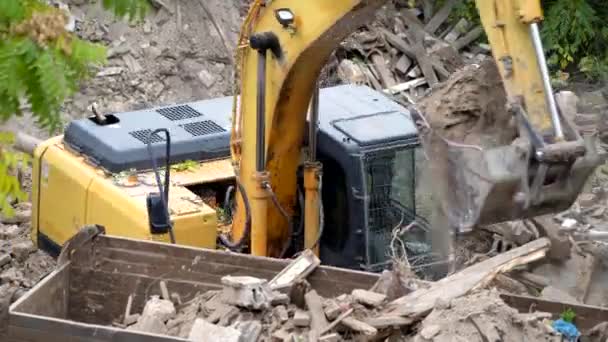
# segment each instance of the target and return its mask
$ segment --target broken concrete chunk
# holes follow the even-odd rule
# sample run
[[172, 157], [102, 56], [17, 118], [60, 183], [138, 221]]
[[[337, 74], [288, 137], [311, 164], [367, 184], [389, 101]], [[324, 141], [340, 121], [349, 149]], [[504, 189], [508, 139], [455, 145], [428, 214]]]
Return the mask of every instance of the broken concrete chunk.
[[240, 342], [241, 332], [235, 328], [229, 327], [222, 327], [209, 323], [202, 319], [197, 318], [192, 327], [188, 336], [188, 340], [194, 342], [204, 342], [208, 341], [227, 342]]
[[0, 283], [5, 284], [11, 283], [14, 284], [18, 284], [22, 282], [24, 280], [24, 276], [22, 272], [16, 268], [12, 267], [5, 271], [0, 274]]
[[383, 303], [386, 299], [386, 295], [360, 289], [355, 289], [351, 293], [355, 300], [360, 303], [372, 307], [376, 307]]
[[282, 305], [278, 305], [280, 306], [275, 307], [274, 312], [275, 317], [281, 322], [279, 323], [284, 323], [288, 321], [289, 320], [289, 316], [286, 307]]
[[0, 267], [1, 267], [7, 264], [11, 261], [11, 256], [8, 254], [1, 254], [0, 257]]
[[435, 336], [441, 331], [441, 327], [438, 325], [428, 325], [423, 328], [420, 332], [420, 336], [424, 338], [424, 339], [431, 340]]
[[276, 292], [273, 292], [273, 296], [271, 300], [271, 305], [275, 306], [280, 305], [287, 305], [290, 303], [290, 299], [288, 294]]
[[156, 316], [141, 316], [137, 323], [128, 327], [127, 330], [132, 330], [156, 334], [167, 334], [167, 329], [163, 321], [162, 321]]
[[260, 310], [268, 308], [273, 297], [273, 294], [266, 280], [247, 276], [226, 276], [222, 278], [223, 289], [222, 292], [222, 298], [223, 302], [240, 307], [255, 310]]
[[407, 76], [411, 78], [419, 78], [422, 74], [421, 70], [419, 66], [417, 66], [408, 72]]
[[241, 335], [239, 342], [257, 342], [262, 330], [262, 324], [258, 321], [246, 321], [244, 322], [238, 322], [235, 326], [236, 329], [240, 331]]
[[334, 320], [339, 316], [342, 311], [341, 308], [335, 300], [331, 299], [325, 301], [324, 306], [324, 311], [327, 318], [328, 319], [333, 321]]
[[24, 262], [29, 256], [31, 254], [37, 250], [32, 241], [27, 239], [26, 241], [15, 243], [12, 247], [11, 253], [14, 258], [19, 262]]
[[364, 322], [358, 320], [352, 317], [346, 317], [342, 320], [341, 324], [353, 331], [369, 336], [375, 336], [377, 333], [377, 329], [370, 325]]
[[333, 333], [322, 336], [317, 340], [320, 342], [337, 342], [341, 340], [341, 338], [339, 334], [337, 333]]
[[16, 225], [11, 225], [7, 226], [4, 226], [0, 227], [0, 240], [11, 240], [16, 238], [19, 236], [20, 230], [18, 226]]
[[302, 327], [308, 327], [310, 324], [311, 318], [308, 312], [303, 310], [297, 309], [294, 315], [293, 322], [295, 326]]
[[170, 319], [175, 317], [176, 311], [174, 305], [171, 301], [162, 299], [158, 296], [152, 296], [150, 300], [148, 300], [144, 308], [142, 315], [143, 317], [148, 316], [153, 316], [158, 318], [162, 323], [166, 322]]

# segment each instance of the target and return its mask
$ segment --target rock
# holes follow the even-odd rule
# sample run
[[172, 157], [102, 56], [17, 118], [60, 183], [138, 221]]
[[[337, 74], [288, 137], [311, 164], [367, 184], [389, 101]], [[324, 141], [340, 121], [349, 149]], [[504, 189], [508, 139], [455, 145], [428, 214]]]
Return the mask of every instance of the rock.
[[339, 334], [337, 333], [332, 333], [320, 337], [318, 340], [320, 342], [336, 342], [341, 341], [341, 338]]
[[368, 306], [375, 307], [379, 306], [386, 299], [386, 295], [360, 289], [355, 289], [351, 293], [355, 300], [360, 303]]
[[411, 66], [412, 65], [412, 61], [406, 55], [402, 55], [398, 60], [395, 65], [395, 69], [402, 74], [406, 74]]
[[0, 223], [9, 224], [23, 224], [21, 223], [29, 222], [31, 218], [31, 210], [27, 209], [28, 210], [17, 210], [15, 211], [13, 216], [9, 217], [1, 217], [0, 219]]
[[160, 321], [165, 322], [172, 318], [176, 316], [176, 311], [173, 302], [166, 300], [162, 299], [158, 296], [154, 295], [151, 299], [146, 302], [144, 309], [142, 313], [142, 317], [148, 316], [152, 316], [157, 317]]
[[11, 256], [8, 254], [1, 254], [0, 257], [0, 267], [1, 267], [7, 264], [11, 261]]
[[99, 77], [115, 76], [121, 74], [124, 70], [124, 68], [120, 67], [107, 67], [109, 68], [105, 68], [99, 72], [98, 72], [96, 76]]
[[282, 305], [278, 305], [280, 306], [275, 307], [274, 312], [275, 317], [278, 319], [280, 323], [284, 323], [288, 321], [289, 320], [289, 316], [286, 307]]
[[216, 77], [208, 72], [208, 71], [203, 69], [198, 73], [198, 77], [199, 79], [203, 84], [206, 88], [211, 88], [216, 81]]
[[435, 336], [441, 331], [441, 327], [438, 325], [431, 325], [424, 327], [420, 332], [421, 337], [425, 339], [430, 340]]
[[142, 332], [157, 334], [167, 334], [167, 328], [164, 322], [160, 320], [157, 316], [150, 316], [142, 315], [137, 323], [128, 327], [127, 330], [141, 331]]
[[421, 70], [419, 66], [417, 66], [415, 67], [407, 73], [407, 76], [411, 78], [417, 78], [421, 76], [422, 74]]
[[143, 71], [142, 67], [136, 59], [130, 54], [125, 54], [122, 58], [125, 64], [131, 73], [137, 74]]
[[288, 305], [290, 301], [289, 295], [288, 295], [284, 293], [276, 292], [272, 292], [273, 296], [271, 300], [271, 305], [275, 306], [280, 305]]
[[364, 73], [358, 65], [352, 61], [347, 59], [345, 59], [340, 62], [337, 72], [339, 78], [344, 82], [358, 84], [366, 82], [366, 77]]
[[240, 342], [241, 332], [235, 328], [229, 327], [221, 327], [207, 322], [201, 318], [197, 318], [192, 327], [188, 336], [188, 340], [194, 342], [204, 342], [208, 341], [227, 342]]
[[257, 342], [262, 330], [262, 324], [258, 321], [246, 321], [244, 322], [238, 322], [235, 326], [236, 329], [240, 331], [241, 335], [239, 342]]
[[0, 229], [0, 240], [11, 240], [16, 238], [19, 236], [20, 230], [18, 226], [16, 225], [11, 225], [7, 226], [1, 226]]
[[552, 286], [547, 286], [542, 290], [541, 294], [541, 298], [551, 301], [561, 302], [565, 303], [580, 304], [578, 300], [566, 292]]
[[271, 337], [273, 342], [286, 342], [291, 341], [290, 336], [291, 338], [291, 334], [285, 330], [281, 329], [274, 332]]
[[14, 267], [12, 267], [0, 274], [0, 283], [3, 284], [12, 284], [19, 285], [24, 280], [24, 276], [22, 272], [18, 269]]
[[578, 197], [578, 201], [581, 206], [586, 208], [594, 205], [597, 203], [597, 199], [595, 195], [591, 193], [584, 193], [586, 194], [582, 194]]
[[272, 292], [266, 280], [247, 276], [226, 276], [222, 278], [223, 289], [222, 292], [222, 299], [225, 303], [248, 309], [259, 310], [268, 308], [273, 297]]
[[37, 250], [36, 245], [35, 247], [31, 240], [26, 240], [26, 241], [15, 243], [12, 247], [11, 251], [11, 255], [19, 262], [24, 262], [29, 256], [31, 254]]
[[148, 34], [152, 32], [152, 25], [150, 21], [146, 19], [142, 27], [144, 33]]
[[337, 303], [335, 300], [331, 299], [325, 301], [324, 306], [325, 316], [326, 314], [327, 319], [332, 321], [336, 319], [342, 312], [341, 308]]
[[294, 315], [293, 320], [294, 325], [300, 327], [306, 327], [310, 326], [311, 317], [310, 316], [308, 312], [300, 309], [297, 309]]

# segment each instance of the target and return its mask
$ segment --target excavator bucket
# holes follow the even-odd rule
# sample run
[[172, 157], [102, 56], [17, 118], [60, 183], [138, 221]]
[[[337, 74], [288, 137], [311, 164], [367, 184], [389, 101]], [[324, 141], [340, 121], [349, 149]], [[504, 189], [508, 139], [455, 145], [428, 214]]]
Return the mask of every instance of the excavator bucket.
[[544, 144], [542, 139], [534, 135], [522, 109], [517, 116], [519, 123], [519, 137], [509, 145], [487, 148], [450, 141], [430, 127], [428, 123], [415, 109], [412, 114], [417, 126], [423, 148], [433, 180], [435, 197], [451, 228], [460, 233], [470, 232], [476, 225], [487, 225], [506, 221], [522, 219], [566, 210], [573, 204], [589, 176], [600, 163], [593, 134], [586, 135], [584, 140], [571, 123], [562, 116], [564, 124], [565, 141], [551, 144]]

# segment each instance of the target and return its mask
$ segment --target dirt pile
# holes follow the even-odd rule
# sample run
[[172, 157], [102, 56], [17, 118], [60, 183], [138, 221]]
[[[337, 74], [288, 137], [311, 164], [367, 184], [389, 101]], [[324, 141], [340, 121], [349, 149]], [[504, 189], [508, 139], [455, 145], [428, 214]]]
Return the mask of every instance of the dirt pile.
[[445, 138], [454, 142], [491, 147], [512, 143], [517, 133], [516, 128], [513, 124], [510, 129], [506, 129], [512, 120], [512, 116], [507, 110], [507, 96], [498, 69], [494, 61], [489, 58], [478, 64], [469, 65], [456, 72], [446, 81], [435, 88], [432, 93], [420, 100], [417, 105], [420, 111], [424, 115], [432, 129]]
[[407, 341], [418, 342], [426, 341], [443, 342], [455, 341], [455, 336], [459, 336], [459, 340], [471, 342], [498, 341], [510, 342], [529, 341], [562, 341], [562, 337], [554, 331], [549, 320], [552, 315], [540, 312], [528, 313], [520, 313], [515, 309], [509, 306], [499, 297], [499, 293], [494, 290], [483, 290], [461, 298], [456, 299], [436, 309], [424, 319], [418, 328], [418, 333]]

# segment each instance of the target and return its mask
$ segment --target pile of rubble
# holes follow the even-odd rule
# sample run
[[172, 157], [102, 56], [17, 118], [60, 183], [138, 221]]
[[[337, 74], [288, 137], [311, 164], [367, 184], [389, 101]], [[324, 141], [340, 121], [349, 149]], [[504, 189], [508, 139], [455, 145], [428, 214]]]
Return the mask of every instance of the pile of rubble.
[[448, 19], [453, 9], [458, 5], [459, 1], [449, 0], [434, 13], [431, 8], [424, 11], [409, 7], [408, 1], [392, 1], [381, 9], [377, 15], [377, 20], [356, 32], [344, 42], [336, 53], [333, 65], [330, 69], [340, 82], [364, 84], [393, 96], [397, 99], [412, 104], [427, 93], [429, 89], [445, 80], [454, 72], [466, 64], [482, 62], [489, 54], [489, 46], [482, 44], [471, 44], [483, 36], [483, 28], [463, 19], [452, 25]]
[[[270, 281], [246, 276], [223, 276], [222, 289], [200, 293], [186, 303], [182, 303], [179, 295], [171, 293], [165, 282], [160, 282], [160, 295], [151, 296], [140, 313], [131, 313], [132, 298], [130, 297], [124, 314], [114, 325], [130, 330], [185, 338], [191, 341], [357, 341], [361, 340], [392, 341], [453, 341], [455, 336], [466, 337], [466, 341], [561, 341], [564, 334], [555, 324], [556, 314], [537, 311], [521, 312], [507, 304], [493, 285], [497, 277], [520, 271], [516, 269], [544, 259], [551, 245], [549, 238], [540, 238], [524, 245], [475, 264], [436, 282], [426, 282], [415, 277], [412, 272], [385, 271], [371, 289], [356, 289], [333, 298], [324, 298], [305, 280], [315, 267], [303, 269], [298, 266], [303, 258], [315, 257], [308, 250]], [[282, 277], [290, 278], [289, 282], [279, 281]]]

